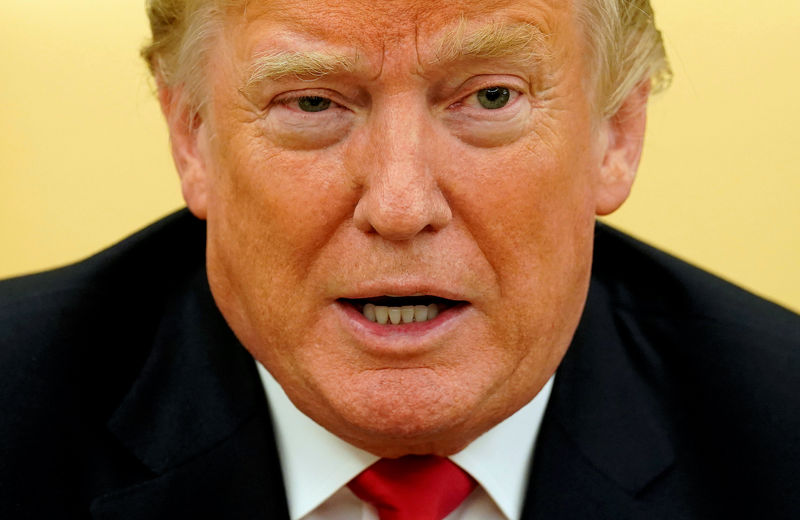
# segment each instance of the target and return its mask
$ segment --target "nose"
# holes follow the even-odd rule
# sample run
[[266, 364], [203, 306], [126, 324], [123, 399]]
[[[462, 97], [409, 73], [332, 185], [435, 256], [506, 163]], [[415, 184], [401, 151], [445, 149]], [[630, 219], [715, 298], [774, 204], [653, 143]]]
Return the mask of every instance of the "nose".
[[437, 231], [447, 226], [452, 219], [452, 212], [447, 200], [440, 188], [436, 174], [437, 165], [447, 150], [437, 150], [431, 135], [432, 130], [426, 116], [418, 111], [397, 109], [386, 111], [383, 117], [378, 117], [370, 131], [363, 160], [358, 167], [363, 173], [363, 191], [354, 211], [354, 224], [360, 230], [367, 233], [373, 232], [388, 240], [397, 241], [409, 240], [425, 230]]

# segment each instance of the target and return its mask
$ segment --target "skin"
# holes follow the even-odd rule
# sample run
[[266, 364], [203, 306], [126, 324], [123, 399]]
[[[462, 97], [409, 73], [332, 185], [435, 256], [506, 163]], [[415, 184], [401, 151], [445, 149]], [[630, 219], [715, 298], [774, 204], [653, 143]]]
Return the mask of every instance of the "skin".
[[[247, 10], [230, 13], [207, 61], [210, 101], [193, 120], [180, 90], [162, 87], [160, 93], [186, 201], [194, 214], [208, 221], [207, 274], [218, 307], [244, 346], [269, 369], [298, 408], [334, 434], [379, 456], [395, 457], [411, 453], [453, 454], [531, 400], [555, 371], [570, 342], [583, 308], [589, 280], [595, 215], [613, 212], [628, 195], [640, 155], [648, 90], [645, 83], [631, 94], [618, 115], [602, 121], [594, 112], [584, 38], [571, 5], [564, 1], [365, 2], [354, 0], [248, 2]], [[436, 61], [437, 44], [462, 16], [469, 28], [492, 22], [530, 22], [544, 32], [547, 58], [532, 66], [510, 58]], [[418, 330], [369, 326], [344, 310], [338, 299], [385, 295], [432, 294], [468, 302], [467, 306]], [[249, 65], [258, 52], [301, 49], [358, 55], [358, 65], [353, 71], [317, 79], [288, 77], [243, 90]], [[500, 110], [487, 110], [477, 102], [476, 91], [498, 84], [512, 90], [512, 100]], [[334, 101], [328, 110], [310, 114], [299, 109], [299, 96], [321, 96]]]

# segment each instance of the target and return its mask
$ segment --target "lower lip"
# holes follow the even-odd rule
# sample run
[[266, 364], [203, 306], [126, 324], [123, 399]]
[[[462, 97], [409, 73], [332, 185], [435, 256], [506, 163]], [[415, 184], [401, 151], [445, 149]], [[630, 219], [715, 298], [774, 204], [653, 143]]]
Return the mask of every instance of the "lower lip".
[[442, 331], [469, 308], [470, 304], [462, 304], [451, 307], [439, 313], [434, 319], [421, 322], [394, 324], [380, 324], [369, 320], [358, 310], [354, 306], [337, 301], [338, 308], [342, 310], [352, 324], [370, 335], [382, 337], [391, 337], [395, 336], [404, 337], [424, 336], [434, 331]]

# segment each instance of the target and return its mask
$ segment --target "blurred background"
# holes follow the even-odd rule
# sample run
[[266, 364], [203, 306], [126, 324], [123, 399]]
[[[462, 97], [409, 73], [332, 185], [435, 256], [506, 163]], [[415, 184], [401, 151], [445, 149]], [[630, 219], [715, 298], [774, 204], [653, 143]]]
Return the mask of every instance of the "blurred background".
[[[651, 102], [645, 152], [632, 197], [621, 210], [606, 220], [630, 233], [777, 302], [800, 312], [800, 94], [796, 93], [800, 77], [800, 1], [772, 0], [765, 5], [746, 0], [653, 0], [653, 5], [676, 76], [672, 88]], [[144, 64], [136, 53], [148, 34], [143, 0], [1, 0], [0, 13], [0, 278], [77, 261], [183, 205], [169, 152], [168, 139]]]

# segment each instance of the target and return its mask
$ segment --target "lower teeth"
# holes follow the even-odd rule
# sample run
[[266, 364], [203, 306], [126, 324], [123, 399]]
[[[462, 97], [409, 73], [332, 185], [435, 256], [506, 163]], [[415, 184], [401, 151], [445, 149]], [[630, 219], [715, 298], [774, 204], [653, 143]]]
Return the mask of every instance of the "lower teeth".
[[439, 308], [437, 304], [421, 305], [411, 305], [399, 307], [393, 307], [376, 305], [369, 303], [364, 305], [362, 313], [369, 321], [381, 324], [393, 324], [393, 325], [428, 321], [433, 319], [439, 314]]

